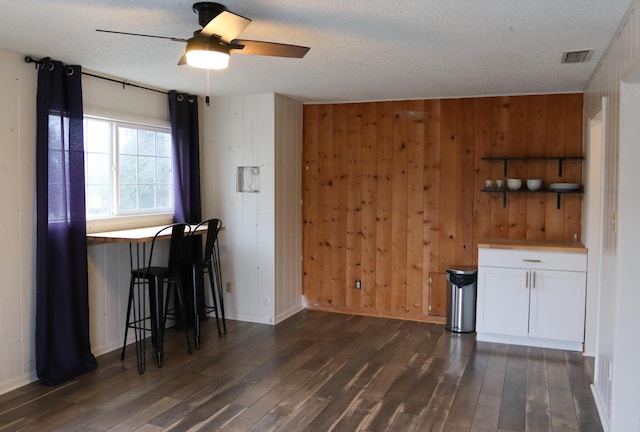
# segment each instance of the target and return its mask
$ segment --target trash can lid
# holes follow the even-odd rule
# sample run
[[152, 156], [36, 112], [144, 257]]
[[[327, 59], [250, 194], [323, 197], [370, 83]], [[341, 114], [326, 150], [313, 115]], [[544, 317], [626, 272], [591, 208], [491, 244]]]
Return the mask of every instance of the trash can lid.
[[477, 273], [477, 269], [473, 267], [465, 266], [455, 266], [457, 267], [452, 267], [447, 269], [446, 272], [448, 273], [462, 275], [474, 274]]

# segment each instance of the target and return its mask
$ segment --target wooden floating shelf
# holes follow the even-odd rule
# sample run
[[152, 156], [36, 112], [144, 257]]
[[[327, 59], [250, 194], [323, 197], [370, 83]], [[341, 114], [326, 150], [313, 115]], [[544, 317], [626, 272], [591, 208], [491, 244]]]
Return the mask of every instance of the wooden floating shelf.
[[563, 168], [563, 164], [565, 160], [580, 160], [585, 158], [582, 156], [560, 156], [556, 157], [482, 157], [481, 160], [492, 161], [502, 161], [504, 165], [504, 176], [507, 177], [508, 167], [508, 161], [535, 161], [554, 160], [558, 160], [559, 170], [559, 177], [562, 177]]
[[565, 194], [569, 193], [571, 194], [584, 193], [584, 188], [580, 187], [579, 189], [569, 190], [540, 189], [534, 191], [525, 189], [515, 190], [511, 190], [507, 189], [499, 190], [492, 189], [490, 190], [486, 189], [482, 189], [481, 192], [492, 193], [499, 193], [503, 194], [503, 208], [506, 208], [507, 198], [507, 194], [512, 193], [553, 193], [557, 194], [557, 209], [560, 209], [561, 198], [561, 194]]

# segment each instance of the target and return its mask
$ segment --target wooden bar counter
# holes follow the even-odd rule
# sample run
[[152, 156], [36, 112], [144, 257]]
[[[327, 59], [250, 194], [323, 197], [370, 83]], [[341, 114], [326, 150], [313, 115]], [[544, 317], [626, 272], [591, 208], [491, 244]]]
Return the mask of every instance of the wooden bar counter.
[[587, 249], [580, 241], [555, 241], [533, 240], [499, 239], [489, 239], [483, 239], [478, 242], [478, 248], [497, 249], [520, 250], [546, 251], [557, 252], [586, 253]]

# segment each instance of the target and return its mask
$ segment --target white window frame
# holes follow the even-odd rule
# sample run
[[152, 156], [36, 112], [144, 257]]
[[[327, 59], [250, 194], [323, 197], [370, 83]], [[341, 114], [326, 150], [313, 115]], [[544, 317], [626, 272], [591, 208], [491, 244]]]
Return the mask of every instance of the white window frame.
[[[173, 222], [174, 208], [152, 213], [124, 212], [108, 216], [94, 217], [87, 218], [87, 233], [111, 230], [135, 228], [140, 227], [165, 225]], [[134, 128], [148, 128], [154, 130], [165, 130], [170, 133], [171, 131], [171, 126], [169, 121], [162, 119], [157, 119], [125, 114], [108, 112], [99, 110], [89, 110], [85, 109], [84, 118], [113, 122], [116, 126], [119, 125], [125, 126], [130, 125]], [[119, 178], [116, 158], [111, 160], [112, 168], [112, 186], [116, 186], [111, 191], [116, 208], [119, 204], [118, 203]], [[114, 144], [111, 150], [112, 158], [117, 150]]]

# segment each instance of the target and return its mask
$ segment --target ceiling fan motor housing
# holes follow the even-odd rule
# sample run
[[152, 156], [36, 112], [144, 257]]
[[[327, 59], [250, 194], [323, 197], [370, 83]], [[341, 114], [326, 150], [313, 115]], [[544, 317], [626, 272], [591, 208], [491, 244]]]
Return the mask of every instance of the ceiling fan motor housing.
[[221, 4], [212, 2], [198, 2], [194, 3], [192, 7], [194, 12], [198, 14], [199, 18], [198, 19], [200, 26], [204, 27], [214, 18], [226, 10], [225, 6]]

